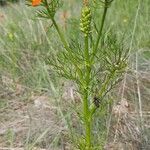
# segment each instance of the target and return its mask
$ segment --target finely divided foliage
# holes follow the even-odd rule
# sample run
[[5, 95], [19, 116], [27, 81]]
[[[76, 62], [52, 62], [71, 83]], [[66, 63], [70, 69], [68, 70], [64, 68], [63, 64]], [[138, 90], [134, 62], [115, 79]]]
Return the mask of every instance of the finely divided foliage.
[[[109, 102], [109, 94], [114, 87], [121, 79], [122, 75], [126, 69], [127, 65], [128, 51], [123, 50], [123, 45], [122, 41], [117, 41], [115, 37], [111, 31], [107, 34], [104, 32], [105, 28], [105, 21], [107, 16], [108, 10], [113, 0], [91, 0], [93, 1], [84, 0], [82, 5], [80, 23], [78, 26], [81, 32], [80, 36], [83, 42], [78, 41], [74, 41], [75, 45], [69, 42], [60, 28], [59, 24], [55, 19], [55, 15], [62, 4], [61, 0], [44, 0], [40, 1], [33, 0], [32, 3], [33, 6], [40, 6], [37, 12], [38, 17], [43, 18], [49, 19], [52, 23], [52, 27], [54, 27], [58, 34], [60, 41], [63, 45], [62, 49], [56, 54], [51, 54], [52, 57], [49, 57], [47, 62], [51, 68], [55, 70], [60, 76], [73, 81], [76, 86], [79, 93], [81, 97], [81, 104], [77, 107], [82, 108], [82, 111], [78, 112], [79, 120], [81, 124], [83, 130], [78, 136], [78, 133], [73, 133], [72, 140], [76, 149], [87, 150], [98, 150], [102, 149], [103, 145], [99, 143], [95, 143], [93, 130], [94, 126], [94, 120], [96, 112], [103, 110]], [[94, 11], [100, 11], [94, 5], [103, 5], [103, 14], [101, 19], [99, 25], [94, 21]]]

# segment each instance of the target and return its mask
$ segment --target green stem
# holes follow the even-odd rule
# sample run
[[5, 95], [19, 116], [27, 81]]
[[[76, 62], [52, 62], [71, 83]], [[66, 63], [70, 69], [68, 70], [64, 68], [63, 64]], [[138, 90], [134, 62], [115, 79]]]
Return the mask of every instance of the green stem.
[[85, 46], [85, 60], [88, 61], [89, 59], [89, 52], [88, 45], [89, 45], [88, 42], [89, 44], [88, 40], [88, 36], [85, 36], [84, 40]]
[[85, 56], [85, 71], [86, 69], [85, 74], [85, 85], [84, 90], [83, 105], [84, 116], [85, 122], [85, 131], [86, 145], [88, 148], [89, 150], [91, 146], [91, 119], [89, 119], [90, 114], [89, 105], [89, 84], [90, 78], [91, 68], [90, 63], [89, 48], [88, 36], [85, 36], [85, 42], [84, 40], [85, 46], [84, 54]]
[[85, 45], [85, 60], [86, 74], [87, 72], [86, 79], [86, 83], [87, 87], [88, 87], [90, 79], [91, 66], [90, 61], [89, 47], [89, 40], [87, 35], [84, 40], [86, 41], [84, 41]]
[[49, 8], [49, 6], [47, 0], [45, 0], [46, 8], [49, 14], [51, 20], [60, 38], [62, 43], [63, 43], [64, 46], [66, 50], [70, 51], [70, 49], [64, 36], [64, 35], [60, 30], [53, 16], [51, 16], [51, 12]]
[[85, 126], [85, 132], [86, 146], [89, 148], [91, 145], [91, 123], [89, 119], [89, 109], [88, 98], [88, 94], [87, 90], [84, 90], [84, 94], [83, 105], [84, 116]]
[[51, 19], [56, 30], [59, 35], [60, 38], [62, 43], [63, 43], [64, 46], [66, 50], [70, 51], [70, 49], [67, 43], [63, 34], [60, 30], [54, 18], [51, 18]]
[[104, 25], [105, 21], [108, 8], [107, 3], [105, 0], [105, 4], [102, 18], [100, 28], [98, 34], [98, 35], [95, 46], [93, 50], [93, 54], [92, 61], [93, 61], [95, 55], [97, 54], [99, 42], [101, 37]]

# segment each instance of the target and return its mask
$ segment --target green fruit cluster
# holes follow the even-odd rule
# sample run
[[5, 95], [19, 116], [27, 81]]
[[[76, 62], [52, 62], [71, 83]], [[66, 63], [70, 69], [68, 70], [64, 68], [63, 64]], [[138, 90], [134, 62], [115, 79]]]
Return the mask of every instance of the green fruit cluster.
[[83, 35], [88, 36], [89, 32], [90, 34], [91, 28], [91, 11], [89, 7], [88, 6], [84, 6], [82, 9], [81, 17], [80, 22], [81, 20], [80, 25], [80, 30], [85, 34]]

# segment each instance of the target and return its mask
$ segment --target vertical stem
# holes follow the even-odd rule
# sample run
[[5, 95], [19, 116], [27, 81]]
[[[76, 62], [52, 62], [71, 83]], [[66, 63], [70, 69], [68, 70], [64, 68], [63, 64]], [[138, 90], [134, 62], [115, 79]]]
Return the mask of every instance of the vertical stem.
[[64, 46], [66, 50], [70, 51], [70, 49], [64, 36], [64, 35], [59, 28], [59, 27], [56, 22], [53, 16], [51, 16], [51, 12], [49, 8], [49, 6], [47, 0], [45, 0], [46, 8], [49, 14], [51, 20], [60, 38], [60, 39]]
[[88, 97], [88, 93], [89, 92], [85, 91], [83, 102], [84, 115], [85, 123], [85, 133], [86, 145], [89, 149], [91, 145], [91, 123], [89, 119], [89, 112]]
[[104, 24], [106, 17], [107, 12], [108, 8], [107, 3], [105, 0], [105, 4], [102, 18], [100, 28], [98, 34], [98, 35], [95, 46], [94, 45], [93, 53], [92, 62], [93, 60], [95, 55], [96, 55], [98, 48], [99, 43], [102, 33], [104, 25]]
[[88, 36], [85, 36], [84, 42], [85, 46], [85, 60], [88, 61], [89, 59], [89, 55], [88, 42]]
[[85, 76], [86, 86], [84, 88], [83, 106], [84, 115], [85, 123], [85, 131], [86, 145], [89, 150], [91, 146], [91, 122], [90, 120], [92, 119], [89, 119], [90, 115], [89, 104], [89, 87], [90, 75], [91, 69], [90, 64], [89, 49], [88, 36], [85, 36], [85, 49], [84, 53], [85, 57], [85, 71], [86, 69]]
[[85, 44], [85, 61], [86, 73], [87, 73], [86, 77], [86, 81], [87, 87], [89, 85], [90, 77], [91, 67], [90, 60], [89, 47], [89, 40], [88, 42], [89, 35], [85, 37], [85, 42], [84, 40]]
[[70, 48], [69, 48], [67, 43], [62, 32], [60, 30], [54, 18], [51, 18], [52, 21], [57, 32], [58, 33], [62, 43], [63, 43], [63, 44], [65, 48], [65, 49], [70, 51]]
[[94, 54], [91, 60], [91, 57], [90, 59], [88, 44], [89, 46], [88, 39], [89, 35], [85, 36], [85, 62], [86, 78], [85, 76], [86, 84], [86, 89], [84, 89], [84, 103], [83, 101], [84, 109], [83, 107], [84, 111], [85, 124], [86, 136], [86, 142], [88, 150], [90, 150], [91, 146], [91, 117], [92, 117], [90, 108], [89, 107], [89, 86], [91, 70], [91, 62], [93, 61], [94, 57], [95, 56], [97, 52], [98, 46], [104, 25], [105, 20], [107, 12], [108, 7], [107, 6], [107, 0], [105, 0], [105, 5], [103, 14], [102, 19], [102, 20], [99, 32], [98, 31], [98, 35], [95, 46], [94, 45], [93, 54]]

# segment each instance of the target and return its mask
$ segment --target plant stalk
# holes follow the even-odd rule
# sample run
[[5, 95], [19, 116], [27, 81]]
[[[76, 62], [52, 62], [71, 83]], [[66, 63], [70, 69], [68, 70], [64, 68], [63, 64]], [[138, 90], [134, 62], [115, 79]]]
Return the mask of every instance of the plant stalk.
[[59, 35], [60, 38], [62, 43], [63, 43], [64, 46], [66, 50], [70, 51], [70, 49], [67, 43], [63, 34], [60, 30], [54, 18], [51, 18], [51, 19], [56, 30]]
[[89, 150], [91, 146], [91, 119], [89, 119], [90, 115], [89, 104], [89, 85], [91, 69], [90, 62], [89, 47], [88, 36], [85, 36], [85, 42], [84, 40], [85, 45], [85, 49], [84, 53], [85, 57], [85, 71], [86, 69], [85, 75], [86, 73], [85, 78], [85, 82], [86, 80], [84, 90], [83, 107], [84, 114], [85, 124], [85, 131], [86, 145]]
[[63, 44], [66, 50], [70, 51], [70, 49], [65, 38], [63, 34], [60, 30], [53, 16], [52, 17], [50, 11], [47, 0], [45, 0], [46, 6], [46, 8], [50, 16], [50, 18], [59, 36], [61, 40], [61, 41]]
[[92, 62], [93, 60], [95, 55], [97, 54], [99, 42], [101, 37], [104, 25], [105, 21], [108, 8], [107, 3], [107, 1], [105, 0], [105, 4], [102, 18], [100, 28], [98, 34], [98, 35], [95, 46], [94, 45], [93, 53]]

